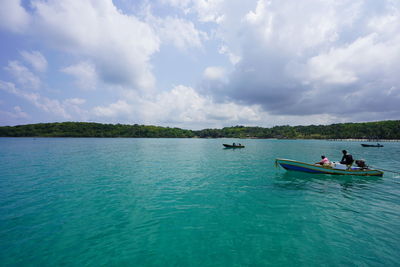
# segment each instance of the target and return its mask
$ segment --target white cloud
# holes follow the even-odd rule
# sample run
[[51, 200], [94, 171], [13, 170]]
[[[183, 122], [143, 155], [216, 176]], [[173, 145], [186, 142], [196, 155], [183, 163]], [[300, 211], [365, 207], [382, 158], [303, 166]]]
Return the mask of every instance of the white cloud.
[[219, 101], [233, 101], [237, 103], [249, 105], [261, 105], [268, 114], [275, 116], [306, 116], [311, 117], [323, 113], [328, 115], [324, 118], [356, 119], [356, 112], [365, 114], [367, 120], [372, 117], [394, 118], [400, 114], [398, 103], [400, 99], [396, 96], [387, 97], [385, 93], [399, 84], [400, 59], [400, 2], [387, 0], [372, 4], [361, 0], [337, 2], [333, 0], [323, 1], [310, 0], [300, 1], [246, 1], [242, 8], [238, 8], [239, 1], [222, 1], [215, 11], [225, 18], [217, 23], [215, 36], [221, 40], [223, 46], [219, 53], [236, 55], [240, 59], [236, 64], [232, 61], [234, 69], [228, 77], [228, 83], [212, 84], [205, 82], [202, 90]]
[[[155, 80], [151, 70], [150, 57], [159, 50], [159, 40], [151, 27], [132, 15], [126, 15], [116, 8], [111, 0], [95, 0], [81, 1], [55, 0], [43, 1], [31, 0], [32, 12], [30, 17], [18, 1], [2, 1], [8, 5], [1, 9], [3, 13], [15, 14], [14, 10], [19, 10], [25, 19], [33, 21], [28, 27], [18, 27], [26, 34], [33, 35], [43, 43], [51, 46], [56, 49], [70, 53], [79, 57], [82, 56], [87, 58], [94, 64], [100, 79], [107, 83], [114, 84], [126, 84], [137, 90], [145, 90], [154, 88]], [[28, 25], [21, 22], [17, 25]], [[11, 24], [11, 19], [6, 20]]]
[[221, 11], [220, 13], [221, 8], [223, 8], [224, 1], [222, 0], [193, 0], [193, 5], [192, 10], [197, 13], [199, 20], [203, 22], [212, 22], [219, 23], [224, 20], [224, 15]]
[[[4, 1], [0, 14], [7, 13], [15, 15], [0, 17], [0, 25], [7, 29], [40, 39], [42, 46], [48, 45], [56, 50], [68, 53], [76, 64], [65, 67], [62, 71], [74, 77], [79, 87], [89, 89], [98, 88], [113, 88], [106, 91], [110, 94], [124, 92], [112, 103], [97, 104], [89, 113], [93, 116], [155, 123], [182, 122], [188, 125], [255, 122], [262, 124], [270, 120], [294, 122], [328, 122], [366, 118], [394, 118], [400, 116], [399, 102], [400, 42], [400, 2], [391, 0], [374, 1], [352, 0], [334, 1], [306, 0], [302, 1], [234, 0], [161, 0], [157, 1], [182, 10], [176, 13], [176, 9], [156, 6], [153, 11], [161, 13], [165, 17], [156, 17], [149, 13], [143, 15], [140, 10], [130, 9], [143, 17], [128, 15], [117, 9], [111, 0], [68, 1], [64, 0], [31, 1], [30, 16], [21, 6], [20, 1]], [[163, 44], [174, 45], [180, 49], [199, 48], [202, 58], [198, 60], [197, 71], [202, 77], [199, 88], [177, 86], [170, 91], [161, 93], [156, 91], [152, 64], [159, 64], [158, 59], [152, 62], [152, 56], [164, 48]], [[56, 111], [58, 106], [68, 114], [83, 113], [84, 100], [74, 99], [56, 100], [18, 90], [20, 97], [27, 99], [43, 111], [51, 104]], [[6, 69], [22, 87], [39, 88], [41, 81], [30, 70], [18, 61], [10, 61]], [[46, 59], [40, 60], [40, 52], [24, 52], [20, 54], [37, 71], [45, 71], [47, 64]], [[225, 62], [216, 53], [224, 54], [233, 65], [221, 68]], [[162, 63], [155, 68], [160, 74], [162, 67]], [[151, 6], [145, 0], [142, 6]], [[186, 63], [177, 58], [177, 63]]]
[[17, 117], [22, 118], [27, 118], [28, 116], [28, 114], [22, 111], [21, 107], [17, 106], [16, 107], [15, 105], [13, 109]]
[[20, 97], [28, 101], [38, 108], [44, 111], [49, 113], [53, 113], [59, 115], [63, 118], [67, 119], [72, 118], [66, 111], [62, 105], [58, 100], [50, 99], [46, 97], [42, 97], [41, 95], [37, 93], [27, 92], [16, 88], [14, 84], [8, 82], [0, 81], [0, 89], [1, 89], [16, 96]]
[[222, 67], [214, 66], [210, 66], [205, 69], [203, 73], [203, 77], [208, 80], [225, 80], [226, 78], [226, 70]]
[[394, 36], [393, 35], [397, 36], [399, 34], [400, 22], [400, 13], [399, 4], [395, 2], [393, 2], [393, 6], [389, 6], [388, 8], [389, 10], [387, 14], [383, 14], [378, 16], [374, 16], [368, 21], [367, 26], [369, 31], [375, 32], [379, 32], [382, 37], [386, 39], [390, 39]]
[[190, 5], [192, 1], [193, 0], [158, 0], [163, 4], [167, 4], [173, 7], [179, 8], [183, 10], [187, 9]]
[[193, 88], [181, 85], [175, 87], [170, 91], [157, 94], [153, 96], [141, 97], [129, 91], [125, 92], [124, 100], [119, 100], [109, 105], [96, 107], [92, 110], [92, 114], [100, 118], [111, 118], [133, 122], [137, 122], [149, 124], [175, 125], [173, 126], [200, 128], [206, 125], [212, 125], [216, 126], [235, 124], [246, 122], [251, 122], [255, 123], [261, 119], [262, 112], [259, 106], [243, 106], [233, 103], [214, 103], [212, 99], [198, 94]]
[[125, 100], [118, 100], [117, 102], [109, 104], [110, 105], [104, 106], [97, 106], [93, 109], [92, 113], [96, 116], [101, 117], [107, 117], [111, 118], [120, 117], [124, 117], [133, 113], [133, 106], [129, 105]]
[[81, 98], [70, 98], [63, 100], [61, 104], [62, 104], [63, 108], [66, 110], [75, 117], [77, 116], [78, 117], [82, 120], [87, 120], [89, 112], [86, 110], [82, 108], [82, 105], [86, 103], [86, 100]]
[[23, 65], [18, 61], [9, 61], [7, 66], [4, 69], [8, 71], [16, 80], [21, 86], [34, 89], [38, 89], [41, 83], [39, 77], [32, 73], [28, 68]]
[[161, 3], [167, 4], [173, 7], [180, 8], [186, 13], [193, 13], [197, 14], [198, 18], [201, 22], [209, 22], [220, 23], [224, 18], [222, 11], [225, 6], [223, 0], [161, 0]]
[[12, 120], [19, 119], [27, 119], [31, 117], [28, 114], [22, 110], [20, 106], [14, 106], [12, 110], [13, 111], [1, 111], [0, 109], [0, 114], [5, 117], [11, 118]]
[[67, 99], [63, 102], [70, 105], [78, 105], [76, 106], [82, 105], [87, 102], [85, 101], [87, 100], [80, 98], [71, 98]]
[[46, 59], [40, 52], [36, 51], [30, 51], [32, 52], [25, 51], [21, 51], [20, 53], [26, 62], [27, 62], [37, 71], [41, 72], [45, 72], [48, 64]]
[[243, 106], [233, 103], [214, 103], [212, 98], [202, 96], [196, 92], [193, 88], [181, 85], [174, 87], [171, 91], [158, 94], [155, 99], [142, 100], [141, 105], [142, 115], [146, 121], [160, 121], [166, 123], [178, 124], [182, 123], [199, 127], [199, 126], [212, 123], [219, 125], [229, 123], [248, 122], [260, 120], [260, 108], [256, 106]]
[[61, 71], [70, 75], [71, 75], [76, 78], [76, 85], [82, 89], [95, 89], [97, 84], [98, 76], [96, 72], [95, 67], [94, 65], [88, 62], [80, 62], [80, 63], [63, 68]]
[[219, 53], [222, 54], [226, 54], [228, 57], [232, 65], [234, 65], [240, 62], [241, 58], [230, 51], [230, 50], [226, 45], [222, 45], [219, 50]]
[[365, 80], [372, 76], [379, 76], [384, 77], [388, 75], [391, 69], [397, 69], [400, 67], [399, 63], [400, 57], [400, 38], [395, 39], [388, 43], [379, 39], [378, 33], [373, 33], [369, 35], [358, 39], [349, 45], [337, 48], [333, 48], [326, 53], [322, 53], [310, 59], [308, 63], [309, 69], [309, 78], [321, 81], [328, 83], [347, 84], [358, 81], [362, 78]]
[[25, 10], [20, 4], [22, 0], [0, 0], [0, 27], [10, 31], [20, 33], [25, 31], [30, 22], [30, 18], [28, 13]]
[[[0, 89], [8, 93], [24, 99], [32, 104], [39, 109], [58, 118], [63, 119], [69, 119], [73, 118], [72, 114], [77, 118], [81, 119], [85, 119], [87, 114], [88, 113], [84, 110], [79, 107], [86, 102], [84, 99], [74, 98], [61, 101], [43, 96], [38, 93], [34, 93], [25, 91], [17, 88], [14, 84], [9, 82], [5, 82], [0, 80]], [[17, 107], [16, 111], [22, 111], [19, 107]]]
[[[311, 47], [315, 47], [321, 44], [336, 41], [338, 32], [340, 26], [349, 22], [341, 17], [333, 1], [327, 1], [323, 2], [311, 0], [296, 2], [291, 1], [281, 2], [259, 0], [255, 9], [248, 12], [244, 17], [242, 26], [246, 29], [250, 28], [250, 33], [256, 34], [254, 36], [265, 44], [279, 46], [281, 49], [294, 54], [303, 52], [303, 50]], [[347, 9], [351, 9], [354, 5], [348, 5], [343, 12]]]
[[282, 115], [271, 114], [262, 110], [259, 105], [242, 105], [231, 102], [216, 103], [211, 97], [203, 96], [190, 87], [180, 85], [174, 87], [171, 91], [158, 94], [151, 97], [142, 97], [130, 91], [125, 92], [123, 98], [109, 105], [95, 107], [90, 113], [99, 120], [109, 121], [111, 119], [116, 122], [125, 121], [133, 123], [155, 124], [159, 125], [172, 126], [195, 129], [201, 129], [207, 127], [222, 127], [235, 125], [264, 126], [268, 127], [276, 125], [289, 124], [293, 125], [310, 124], [321, 124], [337, 122], [345, 122], [346, 118], [323, 113], [308, 116]]
[[208, 37], [206, 33], [201, 31], [197, 30], [192, 22], [179, 18], [175, 18], [169, 16], [165, 18], [161, 18], [149, 17], [148, 20], [153, 24], [161, 39], [162, 43], [170, 43], [174, 45], [180, 49], [186, 49], [192, 47], [201, 48], [203, 40], [207, 40]]

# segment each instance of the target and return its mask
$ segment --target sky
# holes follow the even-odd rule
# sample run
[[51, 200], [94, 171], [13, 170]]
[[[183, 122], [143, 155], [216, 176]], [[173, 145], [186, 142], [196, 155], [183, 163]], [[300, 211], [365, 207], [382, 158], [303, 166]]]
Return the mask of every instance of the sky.
[[396, 0], [228, 0], [0, 0], [0, 125], [15, 125], [48, 122], [74, 121], [168, 126], [189, 129], [218, 128], [237, 125], [271, 127], [277, 125], [303, 125], [400, 119], [400, 1]]

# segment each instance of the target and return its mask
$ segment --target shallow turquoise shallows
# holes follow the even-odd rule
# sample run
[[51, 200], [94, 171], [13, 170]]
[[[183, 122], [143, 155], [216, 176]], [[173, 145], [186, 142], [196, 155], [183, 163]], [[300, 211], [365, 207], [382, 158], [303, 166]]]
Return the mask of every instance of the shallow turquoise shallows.
[[[342, 149], [347, 149], [356, 158], [366, 160], [370, 165], [399, 172], [400, 143], [384, 143], [384, 148], [362, 148], [358, 142], [346, 142], [279, 140], [199, 139], [144, 139], [0, 138], [0, 266], [105, 266], [354, 266], [398, 266], [400, 259], [400, 175], [386, 172], [383, 177], [370, 177], [317, 175], [286, 171], [273, 165], [276, 157], [316, 163], [324, 153], [330, 160], [340, 160]], [[244, 143], [245, 149], [224, 149], [222, 143]]]

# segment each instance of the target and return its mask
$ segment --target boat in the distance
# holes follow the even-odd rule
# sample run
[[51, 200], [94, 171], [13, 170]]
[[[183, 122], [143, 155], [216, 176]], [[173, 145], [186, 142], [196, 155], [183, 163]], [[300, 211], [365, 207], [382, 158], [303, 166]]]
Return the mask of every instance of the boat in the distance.
[[224, 144], [222, 145], [226, 148], [244, 148], [245, 146], [240, 144], [236, 145], [238, 144], [231, 144], [233, 145], [229, 144]]
[[383, 172], [379, 170], [373, 169], [366, 167], [352, 167], [348, 169], [346, 165], [334, 162], [329, 165], [324, 165], [310, 164], [293, 160], [287, 159], [276, 159], [276, 164], [278, 164], [287, 170], [319, 174], [345, 175], [370, 176], [383, 176]]
[[366, 147], [383, 147], [383, 145], [382, 145], [378, 143], [379, 144], [361, 144], [361, 146]]

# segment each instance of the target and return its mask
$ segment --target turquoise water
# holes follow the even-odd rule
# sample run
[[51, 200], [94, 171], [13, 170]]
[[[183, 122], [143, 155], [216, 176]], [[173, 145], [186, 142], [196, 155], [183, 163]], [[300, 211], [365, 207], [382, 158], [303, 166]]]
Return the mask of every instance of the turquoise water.
[[[306, 174], [275, 168], [273, 159], [280, 157], [310, 162], [318, 162], [322, 153], [332, 160], [340, 160], [342, 148], [350, 151], [355, 158], [363, 158], [371, 165], [399, 171], [400, 143], [384, 143], [385, 148], [363, 148], [356, 142], [214, 139], [86, 139], [50, 138], [0, 138], [0, 266], [26, 265], [37, 266], [65, 265], [70, 266], [126, 265], [135, 266], [277, 266], [397, 266], [400, 259], [400, 175], [387, 172], [379, 178]], [[239, 142], [246, 145], [245, 149], [222, 149], [222, 143]]]

